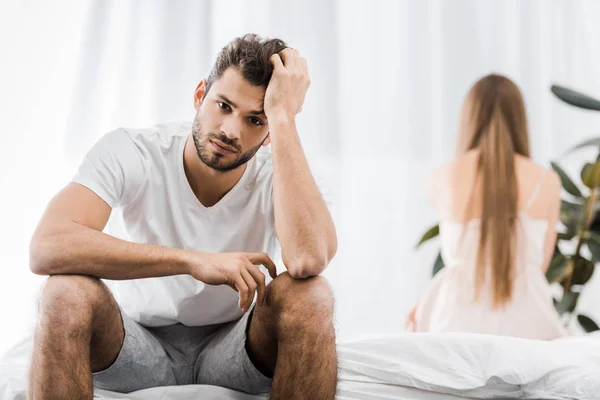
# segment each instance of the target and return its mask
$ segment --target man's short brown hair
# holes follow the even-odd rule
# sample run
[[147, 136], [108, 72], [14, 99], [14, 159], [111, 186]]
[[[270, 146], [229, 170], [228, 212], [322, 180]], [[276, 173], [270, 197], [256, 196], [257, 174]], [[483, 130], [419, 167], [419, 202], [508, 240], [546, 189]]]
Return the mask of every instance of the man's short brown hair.
[[247, 34], [243, 36], [236, 38], [225, 46], [220, 52], [212, 69], [207, 80], [206, 94], [214, 82], [221, 77], [226, 70], [231, 67], [236, 68], [249, 83], [256, 86], [267, 86], [272, 76], [273, 67], [270, 61], [271, 56], [284, 50], [287, 46], [283, 40], [275, 38], [271, 39], [263, 38], [255, 34]]

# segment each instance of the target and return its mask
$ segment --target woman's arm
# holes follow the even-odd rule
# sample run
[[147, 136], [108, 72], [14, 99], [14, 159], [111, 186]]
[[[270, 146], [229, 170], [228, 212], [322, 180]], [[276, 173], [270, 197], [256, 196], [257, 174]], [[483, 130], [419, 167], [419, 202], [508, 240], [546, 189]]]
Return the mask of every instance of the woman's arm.
[[556, 172], [552, 171], [548, 178], [547, 189], [541, 193], [545, 192], [550, 200], [550, 205], [549, 203], [547, 218], [549, 222], [545, 240], [544, 257], [544, 261], [542, 264], [542, 268], [544, 273], [548, 270], [555, 248], [557, 237], [556, 226], [559, 219], [561, 206], [561, 198], [560, 198], [562, 187], [560, 178]]

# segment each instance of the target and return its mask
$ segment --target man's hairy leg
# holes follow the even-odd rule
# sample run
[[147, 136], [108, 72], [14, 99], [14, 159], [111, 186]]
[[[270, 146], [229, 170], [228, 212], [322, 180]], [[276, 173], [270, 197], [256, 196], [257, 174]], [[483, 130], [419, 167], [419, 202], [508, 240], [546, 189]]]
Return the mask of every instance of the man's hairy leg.
[[251, 359], [264, 374], [273, 377], [271, 399], [334, 399], [337, 387], [338, 370], [335, 333], [333, 322], [333, 296], [330, 288], [325, 279], [318, 277], [301, 280], [295, 280], [286, 273], [276, 278], [267, 288], [267, 305], [256, 307], [250, 323], [247, 347]]
[[118, 305], [105, 284], [98, 279], [86, 276], [68, 275], [56, 275], [50, 277], [43, 290], [40, 302], [40, 319], [35, 331], [35, 337], [29, 377], [29, 399], [55, 399], [92, 399], [93, 393], [92, 373], [108, 368], [114, 361], [118, 355], [124, 340], [124, 330]]

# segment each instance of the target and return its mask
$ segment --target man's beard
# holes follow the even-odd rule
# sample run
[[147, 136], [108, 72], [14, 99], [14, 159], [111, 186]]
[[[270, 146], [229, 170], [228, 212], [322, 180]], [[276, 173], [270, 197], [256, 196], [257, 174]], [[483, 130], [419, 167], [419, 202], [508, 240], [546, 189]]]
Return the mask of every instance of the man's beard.
[[[223, 134], [203, 134], [197, 117], [193, 125], [192, 132], [192, 136], [197, 153], [203, 163], [213, 169], [220, 172], [227, 172], [235, 169], [247, 163], [259, 150], [264, 140], [260, 144], [244, 153], [241, 153], [241, 147], [236, 140], [232, 140]], [[230, 161], [224, 161], [225, 156], [219, 153], [217, 153], [206, 147], [210, 146], [210, 140], [216, 140], [221, 142], [233, 149], [237, 150], [238, 157]]]

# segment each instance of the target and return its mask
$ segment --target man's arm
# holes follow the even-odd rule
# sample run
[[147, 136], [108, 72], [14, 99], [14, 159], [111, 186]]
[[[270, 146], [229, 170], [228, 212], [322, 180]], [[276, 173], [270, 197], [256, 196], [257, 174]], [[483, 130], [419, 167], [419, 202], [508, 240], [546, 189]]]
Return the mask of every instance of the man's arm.
[[337, 251], [337, 237], [333, 220], [311, 173], [299, 139], [294, 119], [296, 113], [300, 111], [309, 82], [306, 62], [295, 49], [287, 49], [278, 55], [274, 55], [271, 59], [274, 66], [274, 71], [265, 96], [265, 111], [268, 119], [273, 158], [273, 184], [275, 227], [277, 236], [281, 244], [283, 261], [292, 277], [303, 278], [319, 275], [326, 267]]
[[51, 200], [32, 238], [30, 249], [30, 268], [34, 273], [43, 275], [64, 274], [77, 274], [88, 275], [107, 279], [120, 280], [183, 274], [188, 273], [185, 251], [152, 245], [134, 243], [121, 240], [102, 232], [111, 213], [111, 207], [92, 191], [84, 186], [72, 182]]
[[122, 280], [188, 274], [198, 280], [210, 285], [219, 285], [226, 284], [239, 293], [239, 307], [247, 311], [252, 303], [256, 292], [258, 302], [263, 302], [266, 294], [265, 277], [255, 265], [265, 265], [272, 277], [276, 277], [276, 268], [271, 259], [264, 253], [203, 253], [154, 245], [134, 243], [121, 240], [102, 232], [111, 213], [111, 207], [92, 191], [86, 187], [72, 182], [56, 196], [50, 202], [32, 238], [30, 249], [30, 267], [33, 272], [40, 275], [73, 274], [88, 275], [103, 279]]

